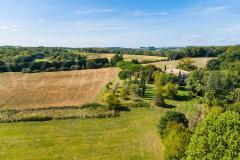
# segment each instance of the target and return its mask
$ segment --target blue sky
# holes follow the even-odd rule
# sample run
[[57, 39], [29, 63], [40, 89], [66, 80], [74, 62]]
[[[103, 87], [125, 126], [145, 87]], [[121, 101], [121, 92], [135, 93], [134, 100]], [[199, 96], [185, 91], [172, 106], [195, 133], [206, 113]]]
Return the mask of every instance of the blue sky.
[[0, 0], [0, 45], [42, 46], [90, 47], [114, 47], [112, 46], [129, 47], [153, 46], [160, 47], [200, 45], [221, 45], [240, 44], [240, 0]]

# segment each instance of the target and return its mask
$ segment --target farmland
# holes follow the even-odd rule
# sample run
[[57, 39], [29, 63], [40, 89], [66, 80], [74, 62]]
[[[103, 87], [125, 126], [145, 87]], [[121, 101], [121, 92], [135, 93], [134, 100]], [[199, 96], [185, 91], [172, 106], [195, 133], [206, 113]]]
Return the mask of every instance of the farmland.
[[[175, 69], [177, 66], [179, 62], [179, 60], [174, 60], [170, 61], [164, 61], [152, 63], [149, 64], [155, 65], [155, 66], [160, 68], [163, 69], [164, 69], [164, 68], [166, 64], [167, 69]], [[199, 58], [191, 58], [191, 61], [192, 59], [194, 66], [195, 64], [198, 68], [202, 68], [206, 66], [208, 61], [213, 58], [207, 57], [201, 57]]]
[[114, 68], [105, 68], [107, 69], [86, 70], [76, 71], [60, 72], [38, 73], [33, 74], [13, 73], [4, 73], [0, 74], [0, 103], [1, 109], [15, 109], [38, 108], [42, 108], [54, 106], [65, 106], [80, 105], [85, 103], [92, 102], [105, 84], [111, 81], [117, 77], [118, 70]]
[[[120, 117], [105, 119], [95, 119], [57, 120], [45, 122], [12, 123], [10, 124], [0, 124], [0, 142], [2, 145], [0, 152], [0, 159], [8, 160], [13, 159], [17, 159], [21, 160], [26, 159], [50, 159], [79, 159], [90, 160], [103, 159], [107, 160], [118, 159], [127, 160], [132, 159], [143, 160], [147, 159], [149, 160], [164, 159], [163, 154], [164, 148], [160, 138], [157, 132], [156, 126], [160, 117], [169, 109], [159, 108], [137, 108], [130, 111], [122, 113]], [[185, 102], [168, 100], [168, 103], [177, 107], [171, 110], [182, 111], [191, 119], [199, 109], [196, 101], [193, 100]], [[150, 97], [153, 92], [152, 87], [148, 86], [148, 97]], [[185, 93], [179, 92], [180, 95]]]
[[[123, 56], [124, 60], [129, 61], [133, 60], [134, 59], [135, 59], [141, 62], [146, 61], [159, 61], [164, 60], [167, 58], [165, 57], [154, 56], [140, 55], [135, 55], [123, 54]], [[82, 55], [87, 56], [88, 59], [103, 58], [108, 58], [109, 60], [116, 54], [104, 54], [98, 53], [100, 54], [88, 53], [82, 53]]]

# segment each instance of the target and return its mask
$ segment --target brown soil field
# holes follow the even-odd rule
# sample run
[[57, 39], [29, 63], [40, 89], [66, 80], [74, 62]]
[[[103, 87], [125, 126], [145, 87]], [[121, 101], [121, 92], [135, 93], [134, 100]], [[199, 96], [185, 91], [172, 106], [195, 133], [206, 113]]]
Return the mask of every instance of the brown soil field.
[[[147, 64], [147, 65], [151, 64], [164, 70], [165, 64], [168, 70], [169, 69], [176, 69], [177, 66], [179, 62], [179, 60], [175, 60], [171, 61], [164, 61], [152, 63]], [[195, 65], [199, 68], [204, 68], [207, 64], [207, 62], [211, 59], [213, 58], [209, 57], [202, 57], [200, 58], [191, 58], [191, 61], [192, 59], [194, 65]]]
[[[166, 57], [153, 56], [139, 55], [133, 55], [123, 54], [123, 56], [124, 60], [129, 61], [134, 60], [132, 59], [136, 59], [140, 61], [141, 63], [143, 60], [154, 61], [160, 61], [166, 59]], [[88, 59], [101, 58], [106, 58], [110, 59], [116, 54], [97, 54], [91, 53], [87, 55], [86, 54], [84, 55], [88, 57]]]
[[55, 72], [49, 72], [29, 74], [17, 73], [0, 73], [0, 109], [7, 109], [5, 108], [14, 109], [39, 108], [53, 107], [56, 106], [66, 106], [79, 105], [90, 102], [94, 101], [96, 97], [103, 87], [109, 82], [116, 79], [118, 72], [118, 68], [104, 68], [106, 69], [83, 70], [77, 71]]

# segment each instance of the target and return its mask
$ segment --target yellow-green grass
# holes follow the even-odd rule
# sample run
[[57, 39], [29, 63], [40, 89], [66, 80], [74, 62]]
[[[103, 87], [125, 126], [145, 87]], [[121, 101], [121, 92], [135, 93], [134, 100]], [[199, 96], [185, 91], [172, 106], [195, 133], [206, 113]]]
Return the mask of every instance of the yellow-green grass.
[[[135, 60], [137, 60], [141, 62], [144, 61], [159, 61], [167, 59], [166, 57], [153, 56], [139, 55], [133, 55], [123, 54], [123, 57], [125, 61], [130, 61], [134, 59]], [[106, 58], [110, 59], [116, 54], [98, 54], [90, 53], [88, 55], [86, 54], [85, 53], [85, 57], [86, 55], [88, 59], [102, 58]]]
[[118, 118], [103, 119], [69, 120], [63, 121], [63, 120], [44, 122], [13, 123], [11, 124], [0, 124], [0, 141], [1, 145], [0, 154], [0, 159], [6, 160], [15, 159], [21, 160], [30, 159], [40, 160], [41, 159], [61, 159], [94, 160], [98, 159], [111, 160], [130, 160], [128, 159], [157, 160], [162, 159], [163, 153], [163, 148], [156, 129], [157, 122], [162, 113], [161, 109], [154, 109], [143, 108], [139, 109], [134, 109], [130, 112], [124, 113]]
[[[171, 108], [176, 111], [179, 111], [185, 113], [187, 117], [188, 117], [191, 121], [197, 113], [202, 110], [203, 106], [203, 104], [199, 104], [199, 102], [197, 98], [188, 99], [188, 91], [184, 91], [184, 87], [182, 90], [181, 87], [178, 91], [177, 100], [175, 100], [165, 99], [165, 103]], [[144, 99], [148, 102], [154, 107], [156, 107], [154, 103], [154, 99], [155, 93], [154, 85], [152, 84], [148, 84]]]
[[[163, 61], [159, 62], [151, 63], [150, 64], [154, 65], [159, 68], [164, 69], [165, 69], [165, 65], [167, 68], [168, 69], [176, 69], [177, 66], [179, 62], [179, 60], [174, 60], [170, 61]], [[194, 65], [195, 65], [199, 68], [204, 68], [207, 64], [207, 62], [211, 59], [213, 58], [209, 57], [202, 57], [200, 58], [191, 58], [191, 61], [192, 59]]]
[[51, 63], [53, 62], [47, 59], [35, 59], [35, 62], [47, 62]]

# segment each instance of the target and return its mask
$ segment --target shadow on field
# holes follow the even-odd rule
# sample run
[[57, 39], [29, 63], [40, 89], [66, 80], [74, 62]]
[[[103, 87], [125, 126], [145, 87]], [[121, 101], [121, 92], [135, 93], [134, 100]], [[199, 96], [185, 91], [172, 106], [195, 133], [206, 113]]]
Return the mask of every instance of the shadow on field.
[[130, 111], [132, 110], [128, 107], [126, 106], [122, 106], [117, 109], [119, 111]]
[[188, 101], [192, 100], [192, 98], [188, 96], [184, 95], [178, 95], [175, 100], [178, 101]]
[[176, 108], [176, 106], [169, 104], [164, 104], [166, 105], [162, 106], [162, 108], [171, 109]]

